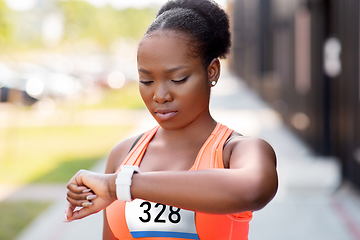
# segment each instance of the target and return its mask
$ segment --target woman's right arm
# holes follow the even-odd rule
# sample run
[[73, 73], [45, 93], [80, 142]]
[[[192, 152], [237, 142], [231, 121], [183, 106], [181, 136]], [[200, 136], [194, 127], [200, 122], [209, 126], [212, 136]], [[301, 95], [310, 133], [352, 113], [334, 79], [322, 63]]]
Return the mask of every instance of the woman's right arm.
[[[137, 137], [133, 137], [125, 140], [117, 144], [112, 150], [109, 155], [106, 166], [105, 171], [105, 173], [115, 173], [126, 156], [130, 149], [136, 138]], [[103, 240], [117, 240], [117, 239], [113, 234], [109, 226], [107, 219], [106, 213], [106, 209], [104, 209], [103, 212]]]

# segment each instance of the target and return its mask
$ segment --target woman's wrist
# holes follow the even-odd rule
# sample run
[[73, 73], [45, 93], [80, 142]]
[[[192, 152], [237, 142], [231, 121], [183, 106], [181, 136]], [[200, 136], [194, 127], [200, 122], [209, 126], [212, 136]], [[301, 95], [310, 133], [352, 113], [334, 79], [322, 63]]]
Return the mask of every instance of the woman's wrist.
[[136, 190], [134, 188], [134, 182], [136, 183], [138, 180], [138, 178], [140, 174], [137, 172], [135, 172], [132, 177], [132, 183], [130, 187], [130, 193], [132, 200], [138, 198], [138, 196], [136, 196]]
[[112, 173], [114, 174], [109, 174], [108, 184], [109, 194], [112, 201], [113, 201], [117, 200], [116, 187], [116, 183], [117, 173]]

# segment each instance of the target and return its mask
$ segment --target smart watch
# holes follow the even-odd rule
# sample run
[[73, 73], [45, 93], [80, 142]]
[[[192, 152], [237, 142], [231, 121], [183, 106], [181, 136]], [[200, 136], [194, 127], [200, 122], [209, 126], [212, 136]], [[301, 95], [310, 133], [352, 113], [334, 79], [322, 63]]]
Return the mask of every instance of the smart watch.
[[130, 187], [132, 182], [132, 177], [134, 173], [138, 173], [140, 169], [136, 166], [131, 166], [123, 165], [120, 170], [117, 174], [117, 177], [115, 182], [116, 186], [116, 193], [118, 200], [123, 201], [131, 202], [132, 200], [130, 191]]

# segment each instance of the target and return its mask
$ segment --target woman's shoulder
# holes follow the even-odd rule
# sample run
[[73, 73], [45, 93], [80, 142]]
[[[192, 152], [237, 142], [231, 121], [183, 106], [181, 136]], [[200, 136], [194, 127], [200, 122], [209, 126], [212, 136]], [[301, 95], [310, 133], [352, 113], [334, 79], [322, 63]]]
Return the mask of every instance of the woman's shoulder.
[[235, 132], [230, 136], [229, 140], [224, 149], [224, 159], [230, 161], [234, 161], [240, 162], [244, 164], [252, 159], [259, 157], [265, 161], [276, 162], [276, 156], [274, 151], [271, 145], [265, 140], [261, 138], [255, 137], [244, 136], [236, 132]]
[[108, 157], [107, 162], [106, 169], [105, 173], [112, 173], [116, 172], [118, 168], [121, 164], [133, 146], [136, 141], [138, 140], [140, 135], [136, 135], [131, 137], [130, 137], [123, 140], [117, 143], [112, 149]]
[[249, 151], [256, 150], [263, 150], [261, 149], [267, 150], [271, 149], [272, 151], [272, 146], [265, 140], [261, 138], [257, 137], [245, 136], [238, 133], [234, 131], [231, 135], [228, 140], [228, 144], [225, 146], [229, 146], [229, 148], [241, 148], [241, 150], [245, 153]]

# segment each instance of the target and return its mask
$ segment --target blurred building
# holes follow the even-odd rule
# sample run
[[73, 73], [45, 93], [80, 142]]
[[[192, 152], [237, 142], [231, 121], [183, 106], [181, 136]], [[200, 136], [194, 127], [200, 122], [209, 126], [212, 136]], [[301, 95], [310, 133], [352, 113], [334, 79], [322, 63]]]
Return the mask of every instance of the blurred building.
[[316, 154], [337, 156], [342, 165], [343, 179], [352, 183], [360, 190], [360, 75], [359, 71], [360, 41], [360, 5], [358, 0], [233, 0], [231, 4], [233, 24], [233, 55], [231, 61], [231, 67], [234, 72], [243, 79], [254, 89], [274, 108], [282, 115], [284, 122], [310, 146]]

